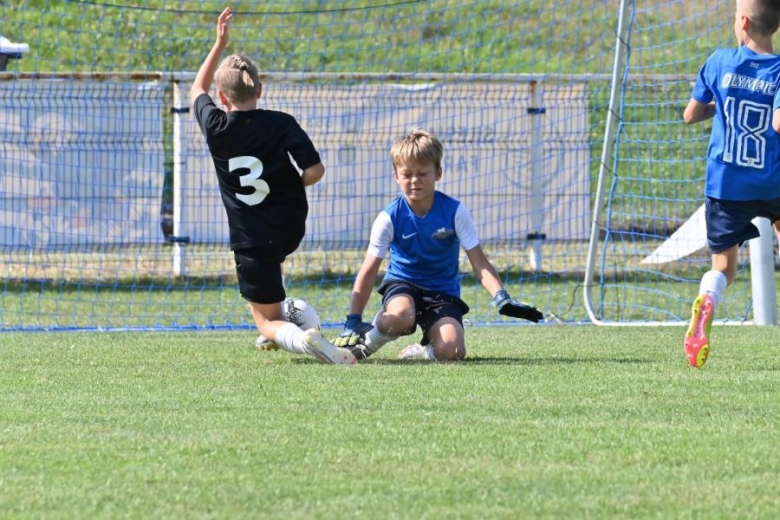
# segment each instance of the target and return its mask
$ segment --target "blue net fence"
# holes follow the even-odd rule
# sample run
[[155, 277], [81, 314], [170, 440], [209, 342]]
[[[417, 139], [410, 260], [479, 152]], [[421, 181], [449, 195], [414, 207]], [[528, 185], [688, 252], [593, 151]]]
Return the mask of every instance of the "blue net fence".
[[[311, 302], [327, 326], [340, 323], [348, 308], [350, 289], [363, 257], [374, 218], [398, 193], [388, 155], [391, 142], [414, 125], [434, 131], [445, 143], [444, 174], [439, 189], [463, 201], [472, 212], [483, 247], [512, 294], [545, 310], [551, 320], [586, 321], [580, 295], [609, 94], [618, 13], [614, 3], [605, 0], [535, 1], [288, 0], [272, 2], [234, 2], [228, 53], [241, 52], [256, 60], [264, 86], [260, 106], [294, 114], [319, 149], [327, 170], [324, 181], [308, 189], [310, 208], [306, 239], [284, 265], [288, 294]], [[0, 330], [254, 328], [245, 303], [238, 291], [224, 214], [210, 157], [186, 102], [190, 82], [212, 44], [221, 2], [7, 1], [0, 4], [0, 33], [10, 44], [27, 43], [29, 51], [10, 55], [0, 76], [0, 252], [3, 287], [0, 293]], [[641, 258], [666, 239], [700, 203], [707, 128], [684, 129], [679, 117], [690, 92], [690, 81], [711, 49], [729, 40], [731, 8], [655, 1], [638, 3], [633, 16], [629, 76], [624, 98], [617, 178], [610, 201], [609, 229], [602, 233], [604, 256], [599, 308], [622, 319], [678, 318], [702, 267], [702, 254], [658, 268], [639, 268]], [[497, 316], [462, 253], [463, 298], [473, 309], [467, 316], [474, 324], [509, 323]], [[744, 312], [744, 289], [732, 292], [734, 316]], [[375, 294], [366, 314], [379, 308]]]

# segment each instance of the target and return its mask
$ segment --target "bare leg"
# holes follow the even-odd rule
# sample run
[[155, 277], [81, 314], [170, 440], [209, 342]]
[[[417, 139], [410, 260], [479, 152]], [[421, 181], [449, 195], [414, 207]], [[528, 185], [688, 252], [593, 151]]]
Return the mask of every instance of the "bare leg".
[[250, 302], [249, 305], [259, 333], [272, 341], [275, 341], [276, 332], [278, 328], [286, 324], [283, 318], [281, 303], [265, 304]]
[[723, 252], [714, 254], [712, 256], [712, 269], [719, 271], [725, 275], [728, 282], [728, 286], [732, 284], [736, 276], [737, 268], [738, 250], [738, 246], [736, 245]]
[[356, 353], [360, 359], [370, 356], [386, 344], [394, 340], [398, 337], [413, 332], [416, 327], [414, 301], [409, 295], [401, 294], [391, 298], [386, 304], [384, 309], [377, 314], [373, 322], [374, 328], [367, 333], [364, 344], [360, 346], [360, 351]]
[[427, 333], [436, 359], [442, 361], [451, 361], [463, 359], [466, 353], [465, 344], [465, 336], [463, 328], [458, 321], [450, 317], [445, 317], [436, 322]]

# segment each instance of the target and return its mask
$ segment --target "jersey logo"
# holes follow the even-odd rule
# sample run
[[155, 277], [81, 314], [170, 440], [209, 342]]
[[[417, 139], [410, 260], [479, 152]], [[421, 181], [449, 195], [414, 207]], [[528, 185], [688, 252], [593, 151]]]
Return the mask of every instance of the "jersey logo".
[[435, 231], [432, 235], [433, 239], [443, 240], [448, 238], [454, 235], [456, 231], [442, 227]]
[[772, 81], [768, 81], [734, 73], [726, 72], [721, 79], [721, 87], [725, 89], [733, 88], [747, 90], [753, 92], [757, 92], [765, 95], [774, 96], [776, 91], [776, 84]]
[[402, 234], [402, 239], [407, 240], [405, 239], [411, 238], [411, 237], [416, 235], [418, 233], [416, 232], [415, 232], [408, 235], [406, 234]]

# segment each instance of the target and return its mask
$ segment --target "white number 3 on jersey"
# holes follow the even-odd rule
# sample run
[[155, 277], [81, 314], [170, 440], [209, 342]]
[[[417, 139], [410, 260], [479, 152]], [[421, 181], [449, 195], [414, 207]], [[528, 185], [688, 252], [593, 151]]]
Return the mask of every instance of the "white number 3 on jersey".
[[260, 178], [263, 172], [263, 164], [259, 159], [251, 156], [240, 156], [242, 157], [231, 158], [228, 165], [230, 172], [243, 168], [249, 169], [250, 173], [239, 177], [241, 187], [250, 186], [255, 189], [254, 193], [247, 195], [236, 193], [237, 198], [249, 206], [254, 206], [260, 204], [266, 197], [270, 191], [267, 183]]

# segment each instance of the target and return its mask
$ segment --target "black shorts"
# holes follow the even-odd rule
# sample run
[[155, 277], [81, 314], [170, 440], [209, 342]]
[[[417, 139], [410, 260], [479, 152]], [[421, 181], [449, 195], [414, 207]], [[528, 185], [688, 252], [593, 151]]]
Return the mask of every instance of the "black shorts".
[[283, 283], [281, 265], [285, 258], [285, 254], [275, 248], [269, 247], [257, 247], [254, 248], [235, 250], [234, 255], [239, 286], [242, 297], [251, 302], [263, 304], [268, 304], [281, 302], [285, 299], [286, 295]]
[[709, 250], [714, 254], [723, 252], [736, 245], [741, 245], [746, 241], [760, 236], [758, 229], [752, 224], [751, 220], [756, 217], [766, 217], [773, 223], [780, 219], [780, 199], [744, 201], [723, 200], [707, 197], [705, 205], [705, 215]]
[[378, 291], [383, 297], [383, 307], [393, 296], [404, 294], [411, 296], [415, 306], [415, 324], [419, 326], [423, 332], [421, 344], [426, 345], [430, 343], [428, 332], [433, 325], [441, 319], [447, 317], [455, 319], [459, 324], [463, 325], [462, 317], [470, 311], [468, 305], [459, 298], [440, 292], [425, 290], [407, 282], [393, 280], [382, 283]]

